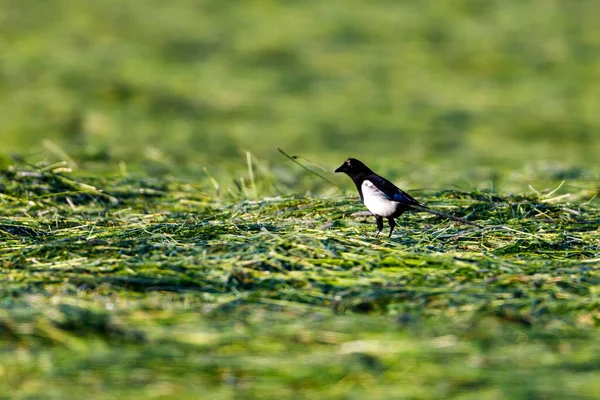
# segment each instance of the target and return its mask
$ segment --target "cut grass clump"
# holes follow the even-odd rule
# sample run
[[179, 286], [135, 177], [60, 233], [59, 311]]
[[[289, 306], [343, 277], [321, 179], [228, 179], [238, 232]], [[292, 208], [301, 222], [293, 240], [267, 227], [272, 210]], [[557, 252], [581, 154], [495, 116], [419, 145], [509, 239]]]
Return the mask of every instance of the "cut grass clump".
[[[329, 199], [293, 196], [253, 199], [209, 195], [202, 188], [172, 179], [161, 181], [121, 177], [83, 178], [45, 170], [40, 179], [36, 171], [17, 169], [1, 174], [6, 195], [2, 196], [0, 272], [0, 334], [2, 338], [0, 370], [11, 379], [0, 381], [2, 391], [24, 390], [26, 383], [52, 377], [51, 393], [66, 393], [65, 381], [71, 382], [70, 394], [82, 389], [90, 379], [114, 392], [145, 396], [158, 379], [182, 397], [206, 390], [223, 399], [232, 389], [250, 399], [272, 393], [331, 395], [365, 394], [368, 387], [377, 387], [370, 397], [448, 397], [467, 391], [482, 395], [497, 391], [509, 397], [548, 394], [548, 387], [568, 397], [585, 397], [600, 379], [596, 330], [600, 322], [600, 238], [598, 228], [600, 213], [594, 201], [545, 203], [538, 195], [511, 195], [442, 191], [419, 197], [425, 203], [448, 212], [467, 214], [486, 228], [477, 229], [421, 214], [409, 214], [400, 219], [401, 228], [392, 239], [373, 238], [374, 218], [356, 213], [363, 209], [356, 199]], [[60, 192], [63, 182], [71, 182], [69, 195], [48, 196]], [[10, 353], [16, 349], [29, 355], [25, 361]], [[559, 386], [572, 378], [581, 383], [575, 386]], [[589, 182], [577, 182], [586, 192]], [[433, 379], [444, 383], [432, 386], [427, 383]], [[74, 371], [87, 370], [85, 379]], [[37, 396], [42, 389], [28, 389]]]

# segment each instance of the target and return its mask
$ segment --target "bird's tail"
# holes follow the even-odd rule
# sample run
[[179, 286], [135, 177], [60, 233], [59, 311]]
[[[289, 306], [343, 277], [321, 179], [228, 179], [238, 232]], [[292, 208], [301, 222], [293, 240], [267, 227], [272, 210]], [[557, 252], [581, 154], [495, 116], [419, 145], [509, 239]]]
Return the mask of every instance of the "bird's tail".
[[440, 217], [449, 219], [457, 222], [466, 224], [478, 227], [483, 229], [483, 226], [467, 220], [463, 218], [458, 217], [438, 211], [434, 210], [422, 205], [415, 205], [411, 204], [410, 207], [415, 210], [420, 211], [426, 212]]

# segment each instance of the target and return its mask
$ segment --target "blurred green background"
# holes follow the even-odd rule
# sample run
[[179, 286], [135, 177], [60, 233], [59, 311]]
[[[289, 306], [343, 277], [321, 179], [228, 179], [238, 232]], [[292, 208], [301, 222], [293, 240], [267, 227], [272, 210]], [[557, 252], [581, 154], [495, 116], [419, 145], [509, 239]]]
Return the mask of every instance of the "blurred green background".
[[147, 167], [160, 162], [170, 174], [193, 175], [206, 166], [218, 175], [246, 169], [243, 154], [247, 151], [270, 165], [285, 162], [274, 149], [277, 144], [290, 153], [303, 155], [331, 169], [351, 154], [378, 168], [403, 170], [403, 165], [437, 166], [441, 170], [468, 171], [474, 168], [521, 168], [541, 161], [566, 168], [593, 166], [600, 151], [600, 33], [597, 20], [600, 10], [600, 1], [522, 0], [383, 1], [333, 0], [328, 1], [144, 0], [23, 0], [0, 2], [0, 153], [25, 155], [29, 160], [61, 158], [54, 144], [80, 163], [117, 169], [119, 161], [126, 160], [130, 168]]

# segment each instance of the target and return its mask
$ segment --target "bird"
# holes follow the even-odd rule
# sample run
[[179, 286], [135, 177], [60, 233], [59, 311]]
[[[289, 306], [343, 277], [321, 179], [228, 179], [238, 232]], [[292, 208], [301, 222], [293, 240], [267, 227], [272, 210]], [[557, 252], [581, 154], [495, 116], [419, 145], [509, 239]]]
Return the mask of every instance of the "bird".
[[382, 177], [374, 172], [362, 162], [354, 158], [349, 158], [333, 172], [338, 173], [345, 173], [351, 178], [356, 186], [361, 200], [366, 207], [376, 217], [377, 228], [376, 237], [382, 232], [384, 225], [384, 218], [386, 218], [390, 227], [388, 238], [391, 238], [393, 232], [396, 226], [395, 219], [399, 217], [406, 211], [420, 211], [429, 213], [458, 222], [475, 226], [482, 228], [482, 226], [462, 218], [454, 216], [434, 210], [421, 203], [386, 179]]

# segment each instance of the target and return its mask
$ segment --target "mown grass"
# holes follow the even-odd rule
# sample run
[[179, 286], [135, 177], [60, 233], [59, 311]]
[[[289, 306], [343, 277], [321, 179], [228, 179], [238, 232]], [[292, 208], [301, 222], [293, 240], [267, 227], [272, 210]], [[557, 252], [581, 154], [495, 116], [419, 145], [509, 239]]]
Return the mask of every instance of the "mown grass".
[[[599, 188], [600, 118], [598, 1], [445, 1], [220, 1], [23, 0], [0, 3], [0, 388], [0, 399], [39, 398], [216, 398], [332, 398], [597, 399], [600, 385], [599, 298]], [[364, 215], [347, 178], [322, 173], [333, 185], [281, 159], [274, 146], [310, 158], [330, 171], [348, 156], [356, 156], [427, 204], [485, 224], [483, 231], [418, 214], [403, 216], [395, 237], [373, 239], [374, 223]]]
[[567, 195], [551, 191], [521, 195], [503, 195], [480, 191], [439, 191], [419, 197], [428, 204], [469, 218], [487, 226], [481, 230], [418, 214], [402, 217], [402, 227], [392, 239], [373, 238], [373, 220], [355, 213], [363, 209], [354, 198], [289, 196], [248, 199], [252, 183], [244, 190], [233, 184], [228, 194], [214, 195], [211, 183], [193, 184], [174, 179], [160, 180], [132, 176], [96, 177], [71, 175], [60, 165], [41, 167], [18, 166], [1, 172], [2, 197], [1, 310], [0, 392], [4, 398], [235, 398], [524, 398], [595, 398], [600, 382], [599, 300], [600, 276], [600, 219], [595, 181], [571, 182], [580, 189]]

